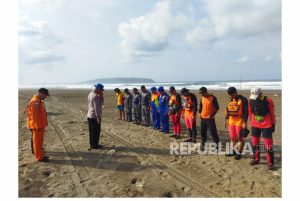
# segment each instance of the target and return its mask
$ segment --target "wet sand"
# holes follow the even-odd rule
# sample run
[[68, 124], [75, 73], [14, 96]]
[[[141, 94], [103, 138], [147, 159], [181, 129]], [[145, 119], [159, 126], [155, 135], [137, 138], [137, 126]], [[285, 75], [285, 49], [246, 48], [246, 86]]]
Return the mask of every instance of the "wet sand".
[[[252, 156], [247, 155], [239, 161], [235, 161], [234, 158], [221, 155], [200, 155], [196, 153], [186, 156], [180, 156], [170, 155], [170, 143], [183, 141], [188, 136], [183, 124], [183, 139], [176, 140], [152, 129], [126, 122], [117, 120], [115, 93], [105, 90], [105, 107], [103, 113], [102, 131], [100, 141], [104, 149], [88, 151], [89, 146], [88, 127], [86, 118], [87, 106], [87, 96], [91, 90], [50, 90], [51, 97], [46, 100], [46, 106], [48, 114], [48, 126], [45, 136], [44, 150], [50, 158], [50, 163], [39, 163], [34, 161], [30, 146], [31, 133], [26, 127], [26, 116], [24, 112], [26, 106], [35, 91], [29, 90], [19, 90], [19, 197], [281, 197], [281, 91], [273, 91], [264, 93], [273, 99], [276, 107], [276, 130], [274, 134], [276, 171], [268, 171], [264, 153], [260, 164], [254, 167], [249, 165]], [[228, 131], [224, 126], [223, 110], [228, 100], [227, 94], [223, 91], [211, 91], [218, 99], [221, 109], [216, 116], [216, 120], [220, 138], [223, 143], [229, 141]], [[198, 120], [198, 142], [200, 142], [199, 125]], [[249, 97], [249, 91], [240, 93]], [[250, 142], [250, 136], [245, 140]], [[208, 140], [211, 141], [209, 134]]]

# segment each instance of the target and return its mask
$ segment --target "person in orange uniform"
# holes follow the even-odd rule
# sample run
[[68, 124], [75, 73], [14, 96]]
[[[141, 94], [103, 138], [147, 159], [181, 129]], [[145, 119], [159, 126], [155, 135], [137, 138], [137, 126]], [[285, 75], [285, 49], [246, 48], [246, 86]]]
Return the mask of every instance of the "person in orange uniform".
[[174, 135], [170, 135], [170, 137], [175, 137], [175, 139], [179, 139], [180, 137], [181, 131], [180, 116], [181, 118], [182, 108], [181, 98], [180, 94], [177, 93], [175, 87], [172, 86], [168, 89], [170, 89], [171, 96], [169, 102], [169, 111], [171, 119], [173, 123], [173, 125]]
[[240, 135], [243, 129], [247, 128], [248, 112], [248, 99], [240, 95], [239, 96], [235, 87], [229, 87], [227, 91], [227, 92], [230, 97], [226, 108], [224, 112], [225, 118], [225, 122], [226, 120], [225, 126], [228, 127], [230, 137], [232, 145], [233, 146], [235, 146], [238, 141], [239, 145], [241, 145], [237, 147], [239, 152], [239, 153], [234, 152], [233, 150], [233, 154], [225, 154], [228, 156], [234, 156], [237, 161], [241, 158], [241, 152], [243, 148], [244, 142], [244, 138]]
[[192, 93], [190, 93], [188, 89], [184, 88], [181, 89], [181, 94], [183, 95], [182, 102], [182, 117], [184, 120], [187, 128], [189, 132], [189, 138], [184, 142], [191, 142], [196, 143], [196, 138], [197, 134], [196, 125], [197, 105], [197, 100], [196, 96]]
[[274, 170], [274, 160], [273, 143], [273, 139], [272, 135], [275, 130], [275, 109], [274, 104], [272, 99], [268, 97], [263, 95], [261, 88], [252, 88], [251, 92], [248, 110], [249, 112], [249, 117], [251, 125], [252, 142], [253, 152], [253, 159], [250, 163], [250, 165], [257, 165], [260, 160], [260, 148], [259, 144], [261, 135], [263, 136], [263, 140], [266, 151], [267, 164], [269, 170]]
[[48, 89], [44, 88], [40, 88], [37, 94], [33, 96], [33, 97], [30, 101], [28, 106], [26, 110], [27, 114], [27, 128], [31, 130], [32, 134], [33, 150], [35, 158], [35, 160], [40, 161], [47, 162], [49, 161], [48, 157], [44, 155], [43, 145], [44, 141], [44, 137], [45, 129], [48, 125], [47, 120], [47, 115], [44, 103], [44, 101], [49, 95], [50, 97]]
[[203, 95], [202, 96], [200, 100], [199, 109], [199, 115], [201, 120], [200, 125], [200, 129], [202, 141], [202, 147], [204, 147], [207, 140], [207, 131], [209, 128], [214, 143], [216, 143], [218, 147], [219, 137], [217, 131], [215, 120], [215, 116], [219, 109], [219, 105], [216, 97], [208, 93], [207, 88], [202, 86], [199, 90], [199, 94]]
[[115, 88], [114, 91], [116, 92], [117, 102], [117, 107], [119, 111], [119, 119], [117, 120], [125, 120], [124, 104], [125, 100], [125, 96], [121, 91], [119, 88]]

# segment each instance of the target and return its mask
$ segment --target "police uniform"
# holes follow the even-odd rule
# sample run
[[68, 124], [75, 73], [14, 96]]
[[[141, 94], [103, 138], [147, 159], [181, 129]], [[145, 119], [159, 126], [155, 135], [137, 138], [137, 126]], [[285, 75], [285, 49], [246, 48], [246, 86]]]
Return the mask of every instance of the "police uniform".
[[141, 100], [142, 98], [140, 93], [139, 92], [133, 95], [132, 106], [134, 111], [134, 115], [135, 121], [138, 125], [139, 124], [142, 122], [141, 109]]
[[124, 101], [125, 106], [126, 120], [126, 121], [131, 122], [132, 120], [132, 102], [133, 98], [132, 94], [128, 93], [130, 94], [125, 94], [125, 103]]
[[169, 104], [170, 97], [167, 93], [163, 93], [159, 98], [159, 107], [161, 118], [162, 127], [162, 132], [169, 133], [169, 114], [168, 116]]
[[151, 93], [148, 91], [144, 92], [146, 93], [142, 92], [141, 96], [142, 112], [143, 122], [145, 126], [149, 126], [150, 124], [150, 109]]

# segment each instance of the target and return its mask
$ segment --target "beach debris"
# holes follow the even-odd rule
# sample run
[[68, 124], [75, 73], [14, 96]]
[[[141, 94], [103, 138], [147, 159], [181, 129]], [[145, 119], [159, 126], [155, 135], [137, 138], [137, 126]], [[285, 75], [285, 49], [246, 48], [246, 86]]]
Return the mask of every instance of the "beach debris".
[[116, 150], [114, 149], [110, 150], [107, 152], [107, 154], [112, 155], [116, 153]]
[[137, 178], [133, 178], [131, 181], [131, 184], [136, 184], [136, 183], [138, 179]]
[[43, 170], [42, 173], [42, 175], [47, 176], [48, 176], [52, 173], [48, 170]]
[[131, 184], [133, 182], [134, 183], [133, 186], [136, 190], [141, 192], [141, 190], [142, 192], [145, 185], [145, 182], [139, 179], [135, 178], [131, 180]]
[[272, 172], [272, 175], [276, 176], [280, 176], [280, 173], [278, 172], [274, 172], [276, 171]]
[[163, 197], [169, 197], [169, 198], [173, 197], [172, 193], [170, 192], [164, 192], [162, 196]]
[[19, 174], [19, 176], [23, 177], [25, 179], [25, 183], [28, 181], [32, 181], [30, 182], [34, 181], [32, 179], [28, 177], [28, 170], [26, 166], [23, 173], [23, 175]]

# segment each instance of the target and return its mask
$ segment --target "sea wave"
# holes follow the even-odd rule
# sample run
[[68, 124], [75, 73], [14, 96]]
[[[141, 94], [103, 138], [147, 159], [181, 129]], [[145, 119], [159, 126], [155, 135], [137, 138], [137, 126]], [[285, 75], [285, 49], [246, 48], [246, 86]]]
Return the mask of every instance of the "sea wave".
[[[113, 90], [114, 88], [118, 88], [123, 89], [127, 88], [129, 89], [138, 88], [142, 85], [145, 85], [147, 88], [163, 86], [167, 89], [171, 86], [180, 89], [184, 87], [193, 90], [197, 90], [201, 87], [204, 86], [211, 90], [224, 90], [231, 86], [235, 87], [241, 90], [249, 90], [254, 87], [259, 87], [265, 90], [282, 90], [282, 81], [244, 81], [240, 82], [236, 81], [209, 81], [207, 82], [167, 82], [147, 83], [143, 83], [121, 84], [104, 84], [106, 90]], [[52, 88], [59, 89], [93, 89], [93, 85], [89, 84], [46, 84], [44, 85], [20, 85], [19, 88], [22, 89], [34, 89], [42, 87]]]

